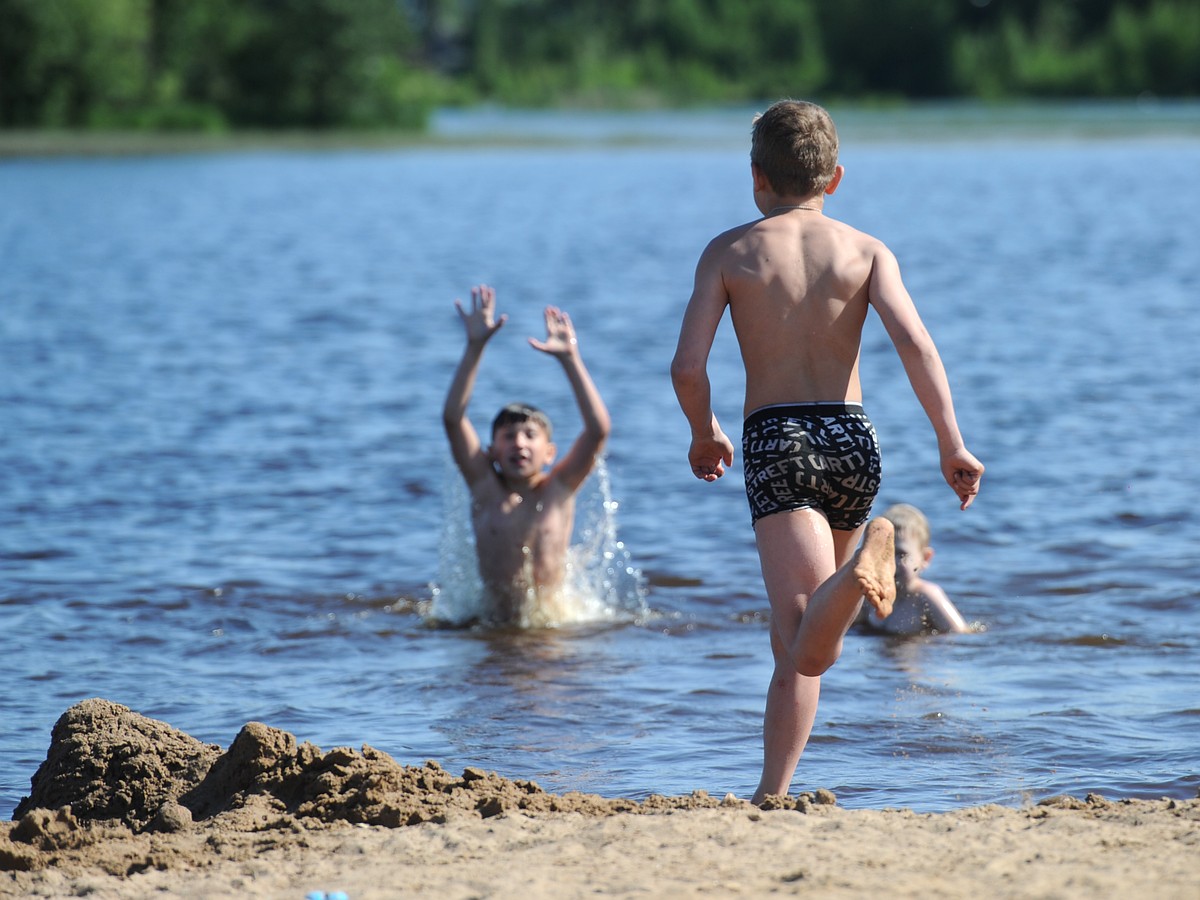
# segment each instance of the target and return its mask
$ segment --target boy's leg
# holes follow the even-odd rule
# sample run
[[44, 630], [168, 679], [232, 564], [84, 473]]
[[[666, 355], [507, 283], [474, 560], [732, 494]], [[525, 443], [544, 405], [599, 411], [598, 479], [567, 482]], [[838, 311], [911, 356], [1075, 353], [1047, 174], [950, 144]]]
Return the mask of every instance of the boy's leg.
[[819, 699], [820, 678], [800, 675], [792, 655], [804, 612], [812, 595], [836, 570], [839, 562], [831, 530], [824, 516], [813, 510], [798, 510], [765, 516], [755, 524], [755, 534], [763, 577], [771, 608], [771, 643], [774, 660], [774, 668], [767, 694], [763, 731], [764, 760], [761, 780], [751, 802], [760, 803], [767, 794], [787, 795], [799, 759], [810, 735]]
[[755, 804], [761, 803], [767, 794], [787, 796], [796, 767], [809, 737], [817, 709], [821, 678], [803, 676], [796, 672], [780, 637], [772, 624], [771, 641], [775, 664], [767, 694], [763, 728], [763, 766], [760, 782], [751, 800]]
[[[765, 516], [756, 523], [755, 534], [764, 581], [772, 611], [772, 622], [796, 672], [814, 676], [824, 673], [839, 657], [844, 635], [854, 621], [864, 595], [885, 615], [895, 595], [893, 527], [886, 519], [876, 519], [853, 531], [835, 531], [830, 529], [824, 515], [814, 510], [802, 509]], [[855, 551], [859, 537], [865, 534], [862, 547]]]
[[757, 522], [755, 531], [764, 580], [772, 612], [771, 636], [775, 667], [768, 693], [764, 727], [764, 769], [754, 803], [769, 793], [786, 794], [796, 765], [810, 734], [819, 695], [819, 675], [837, 661], [845, 634], [855, 620], [864, 592], [877, 607], [894, 598], [894, 554], [891, 524], [885, 520], [869, 522], [862, 549], [854, 551], [863, 527], [848, 532], [831, 530], [824, 515], [811, 509], [768, 515]]
[[886, 618], [890, 613], [896, 596], [895, 571], [894, 527], [888, 519], [876, 518], [852, 532], [838, 531], [831, 532], [838, 551], [839, 569], [811, 595], [791, 650], [792, 659], [798, 671], [819, 675], [833, 665], [840, 656], [844, 636], [857, 617], [863, 597], [873, 605], [881, 617]]

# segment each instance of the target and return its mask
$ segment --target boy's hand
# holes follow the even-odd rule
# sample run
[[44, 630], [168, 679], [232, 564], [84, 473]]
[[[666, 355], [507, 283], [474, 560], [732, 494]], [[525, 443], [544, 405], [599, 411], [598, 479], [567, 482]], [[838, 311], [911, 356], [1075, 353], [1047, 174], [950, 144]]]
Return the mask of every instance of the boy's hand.
[[533, 348], [557, 357], [563, 357], [578, 352], [577, 341], [572, 323], [567, 313], [556, 307], [545, 307], [545, 319], [547, 334], [545, 341], [539, 341], [533, 338], [528, 339]]
[[487, 285], [479, 285], [471, 289], [471, 307], [469, 312], [465, 311], [461, 302], [456, 299], [455, 304], [458, 313], [464, 324], [467, 334], [468, 344], [485, 344], [503, 325], [507, 319], [507, 315], [501, 315], [497, 321], [495, 317], [495, 290]]
[[958, 448], [942, 458], [942, 469], [944, 477], [959, 498], [961, 504], [960, 509], [965, 510], [971, 505], [979, 491], [984, 467], [966, 448]]
[[689, 452], [689, 460], [694, 476], [711, 483], [724, 475], [726, 465], [732, 465], [734, 449], [730, 439], [718, 428], [711, 436], [702, 437], [693, 437]]

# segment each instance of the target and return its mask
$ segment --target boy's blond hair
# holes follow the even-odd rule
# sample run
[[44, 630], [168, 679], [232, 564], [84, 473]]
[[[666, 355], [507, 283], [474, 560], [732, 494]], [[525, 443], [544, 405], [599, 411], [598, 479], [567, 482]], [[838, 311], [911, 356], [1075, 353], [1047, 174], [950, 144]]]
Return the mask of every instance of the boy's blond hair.
[[919, 543], [922, 549], [929, 547], [931, 538], [931, 529], [926, 516], [917, 508], [909, 504], [900, 503], [890, 506], [882, 513], [882, 517], [892, 522], [897, 534], [904, 534], [915, 538]]
[[837, 132], [829, 113], [819, 105], [807, 101], [783, 100], [774, 104], [755, 119], [752, 133], [751, 160], [767, 179], [775, 192], [784, 196], [810, 196], [824, 190], [833, 178], [837, 164], [839, 144]]

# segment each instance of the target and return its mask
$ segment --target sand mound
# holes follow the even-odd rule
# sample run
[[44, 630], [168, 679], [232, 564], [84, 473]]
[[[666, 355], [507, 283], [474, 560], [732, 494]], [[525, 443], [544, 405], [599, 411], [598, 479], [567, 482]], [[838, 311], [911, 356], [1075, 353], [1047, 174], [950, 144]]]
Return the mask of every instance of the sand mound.
[[[572, 812], [592, 817], [748, 805], [731, 797], [719, 801], [701, 790], [685, 797], [653, 796], [640, 802], [581, 793], [551, 794], [531, 781], [509, 779], [471, 767], [457, 777], [432, 760], [419, 767], [401, 765], [385, 753], [364, 744], [361, 751], [339, 747], [326, 752], [283, 731], [256, 722], [246, 723], [225, 753], [161, 722], [104, 699], [89, 699], [69, 708], [54, 726], [48, 756], [32, 778], [32, 793], [17, 805], [8, 834], [0, 825], [0, 870], [30, 870], [49, 865], [62, 851], [79, 850], [123, 829], [134, 834], [188, 831], [197, 824], [221, 816], [223, 828], [246, 831], [341, 823], [397, 827], [466, 817], [480, 819], [516, 811], [532, 814]], [[775, 800], [771, 807], [803, 810], [813, 803], [835, 803], [828, 791]]]
[[53, 728], [48, 756], [32, 778], [32, 794], [16, 806], [14, 818], [20, 818], [31, 810], [70, 807], [75, 817], [97, 820], [118, 819], [136, 830], [144, 828], [161, 808], [197, 786], [221, 754], [219, 747], [202, 743], [167, 724], [138, 715], [127, 708], [98, 698], [81, 702], [63, 714]]

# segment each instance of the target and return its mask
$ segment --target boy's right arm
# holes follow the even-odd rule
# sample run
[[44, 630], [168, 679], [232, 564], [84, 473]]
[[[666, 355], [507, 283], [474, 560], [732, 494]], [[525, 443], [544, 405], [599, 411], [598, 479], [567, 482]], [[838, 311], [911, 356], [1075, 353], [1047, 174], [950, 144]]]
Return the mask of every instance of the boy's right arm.
[[910, 382], [935, 431], [937, 438], [943, 476], [959, 498], [962, 510], [969, 507], [978, 493], [984, 467], [966, 448], [958, 428], [948, 380], [940, 356], [903, 283], [898, 264], [893, 254], [880, 243], [875, 251], [868, 298], [877, 311], [900, 357]]
[[443, 419], [453, 458], [469, 485], [493, 471], [479, 438], [467, 415], [467, 410], [486, 343], [505, 322], [508, 316], [494, 317], [495, 291], [485, 284], [472, 288], [471, 308], [468, 313], [457, 299], [455, 305], [466, 331], [467, 343], [447, 394], [443, 412]]
[[704, 251], [697, 266], [693, 292], [685, 312], [675, 355], [671, 365], [672, 383], [680, 406], [689, 423], [692, 437], [688, 457], [694, 477], [710, 482], [717, 480], [732, 463], [734, 451], [732, 443], [721, 429], [711, 405], [711, 383], [707, 373], [707, 362], [717, 330], [729, 300], [720, 269], [718, 244], [714, 241]]

